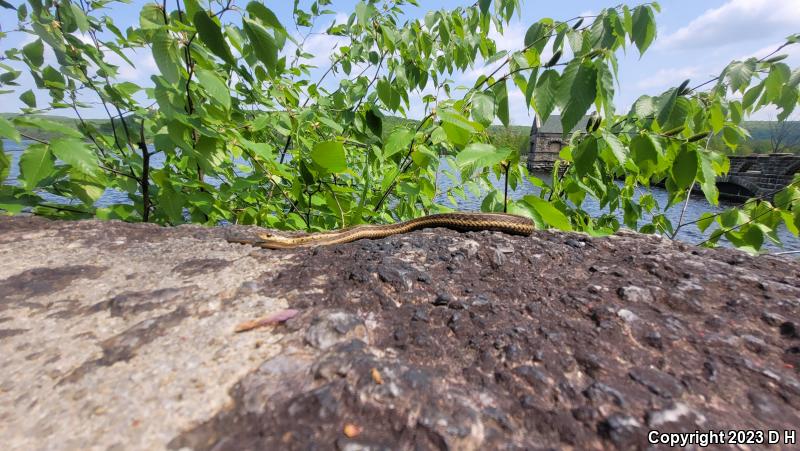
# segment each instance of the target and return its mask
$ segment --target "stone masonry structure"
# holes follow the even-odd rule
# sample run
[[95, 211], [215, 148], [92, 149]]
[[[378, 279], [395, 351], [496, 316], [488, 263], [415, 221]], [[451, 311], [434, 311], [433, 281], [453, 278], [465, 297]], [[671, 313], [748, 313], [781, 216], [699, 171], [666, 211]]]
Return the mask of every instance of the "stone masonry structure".
[[[772, 194], [791, 183], [792, 178], [800, 169], [800, 155], [785, 153], [757, 154], [745, 156], [730, 156], [730, 172], [726, 175], [718, 178], [717, 183], [721, 196], [734, 200], [744, 200], [756, 196], [771, 198]], [[529, 171], [548, 172], [552, 170], [562, 148], [566, 145], [569, 135], [563, 133], [560, 115], [551, 115], [543, 125], [537, 116], [531, 128], [530, 143], [527, 165]], [[584, 130], [588, 116], [582, 119], [573, 130]]]
[[[543, 125], [538, 115], [535, 117], [534, 122], [531, 128], [530, 141], [530, 148], [528, 156], [527, 166], [529, 171], [535, 171], [539, 172], [552, 170], [555, 161], [559, 159], [559, 153], [568, 140], [568, 136], [564, 136], [561, 121], [561, 117], [558, 115], [550, 115]], [[588, 115], [580, 120], [573, 130], [584, 130], [588, 119]]]
[[800, 171], [800, 155], [785, 153], [777, 153], [773, 154], [756, 154], [745, 156], [730, 156], [730, 172], [727, 176], [718, 177], [717, 185], [722, 194], [732, 198], [743, 200], [755, 196], [762, 196], [771, 197], [771, 194], [791, 183], [794, 174]]

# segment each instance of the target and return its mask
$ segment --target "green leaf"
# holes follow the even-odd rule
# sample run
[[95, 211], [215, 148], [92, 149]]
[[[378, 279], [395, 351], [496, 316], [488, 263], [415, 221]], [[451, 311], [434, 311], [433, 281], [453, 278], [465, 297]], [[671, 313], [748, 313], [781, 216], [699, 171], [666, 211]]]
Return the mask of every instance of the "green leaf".
[[200, 39], [214, 54], [231, 64], [235, 64], [235, 61], [225, 40], [219, 25], [208, 15], [206, 11], [198, 11], [194, 16], [194, 22]]
[[165, 181], [158, 191], [157, 202], [158, 208], [162, 210], [171, 224], [178, 224], [184, 222], [183, 213], [184, 204], [186, 200], [184, 196], [173, 188], [168, 181]]
[[577, 174], [581, 177], [585, 176], [593, 167], [598, 154], [598, 144], [596, 139], [593, 135], [589, 135], [573, 150], [573, 158]]
[[278, 49], [272, 36], [259, 24], [248, 19], [244, 19], [244, 29], [252, 44], [256, 56], [265, 66], [270, 72], [274, 72], [278, 56]]
[[780, 214], [788, 231], [796, 237], [800, 234], [800, 209], [798, 211], [794, 216], [789, 212], [783, 210]]
[[779, 99], [783, 87], [788, 80], [791, 74], [791, 71], [787, 65], [782, 63], [772, 65], [768, 75], [764, 81], [765, 93], [767, 101], [771, 101]]
[[725, 69], [725, 73], [728, 80], [733, 91], [742, 91], [749, 86], [750, 80], [755, 70], [756, 61], [753, 57], [745, 61], [734, 61]]
[[471, 113], [474, 120], [485, 126], [489, 126], [493, 120], [494, 116], [494, 109], [495, 103], [493, 97], [481, 92], [477, 92], [472, 98], [472, 108]]
[[678, 94], [678, 89], [672, 88], [660, 97], [659, 98], [656, 106], [658, 114], [657, 117], [658, 124], [660, 125], [662, 130], [666, 130], [666, 125], [675, 105]]
[[365, 112], [365, 120], [367, 125], [376, 137], [382, 138], [383, 128], [383, 121], [382, 117], [379, 112], [377, 114], [374, 109], [370, 109]]
[[456, 163], [460, 169], [468, 168], [475, 169], [486, 167], [490, 167], [507, 159], [511, 153], [511, 150], [506, 148], [498, 149], [493, 145], [482, 143], [472, 143], [467, 146], [456, 155]]
[[712, 129], [715, 134], [719, 132], [724, 127], [725, 114], [723, 113], [721, 105], [719, 101], [714, 101], [709, 109], [709, 123], [712, 127]]
[[186, 15], [190, 20], [193, 20], [196, 13], [202, 11], [202, 8], [199, 4], [198, 0], [184, 0], [183, 2], [185, 7]]
[[654, 172], [658, 164], [658, 152], [652, 139], [649, 135], [636, 135], [631, 141], [630, 146], [632, 159], [639, 169], [640, 175], [645, 178], [649, 178]]
[[13, 5], [9, 3], [4, 0], [0, 0], [0, 6], [2, 6], [4, 8], [14, 10], [16, 9]]
[[356, 5], [355, 9], [359, 24], [365, 27], [370, 27], [370, 17], [377, 13], [377, 11], [373, 5], [361, 1]]
[[699, 218], [696, 223], [697, 227], [701, 232], [705, 232], [705, 231], [714, 221], [716, 215], [708, 212], [704, 212]]
[[773, 199], [775, 207], [785, 210], [790, 210], [800, 205], [800, 189], [791, 185], [776, 193]]
[[759, 83], [746, 91], [743, 97], [742, 102], [742, 106], [746, 111], [753, 105], [761, 94], [764, 88], [764, 83]]
[[551, 30], [552, 20], [550, 19], [545, 19], [531, 25], [527, 31], [524, 40], [525, 47], [531, 47], [536, 49], [540, 54], [548, 41], [548, 39], [544, 37], [549, 34]]
[[27, 105], [32, 108], [36, 108], [36, 99], [34, 93], [29, 89], [21, 94], [19, 97], [21, 101], [22, 101]]
[[491, 0], [479, 0], [479, 7], [482, 14], [484, 15], [488, 13], [491, 2]]
[[384, 148], [383, 157], [388, 158], [399, 152], [407, 151], [414, 137], [415, 133], [408, 129], [401, 127], [394, 129], [387, 139]]
[[2, 141], [0, 141], [0, 183], [2, 183], [7, 177], [10, 171], [11, 160], [8, 155], [4, 152], [3, 147]]
[[84, 174], [96, 174], [99, 170], [97, 156], [85, 143], [79, 140], [71, 138], [60, 138], [50, 142], [50, 147], [54, 155], [58, 158]]
[[246, 8], [252, 17], [258, 18], [265, 26], [268, 26], [286, 35], [286, 31], [273, 11], [271, 10], [262, 3], [258, 1], [250, 1]]
[[504, 80], [495, 84], [492, 88], [495, 97], [496, 113], [501, 122], [504, 126], [508, 127], [509, 123], [509, 109], [507, 89], [506, 83]]
[[77, 197], [87, 206], [92, 207], [95, 203], [104, 193], [106, 188], [107, 180], [99, 173], [100, 177], [96, 177], [92, 175], [87, 175], [73, 169], [70, 173], [68, 185], [69, 189], [73, 196]]
[[83, 138], [83, 135], [73, 127], [70, 127], [61, 123], [35, 116], [29, 115], [24, 116], [16, 116], [13, 120], [15, 125], [19, 127], [33, 127], [45, 131], [76, 138]]
[[226, 110], [229, 110], [231, 106], [231, 101], [230, 92], [224, 81], [213, 72], [203, 69], [197, 69], [196, 72], [198, 79], [208, 94]]
[[656, 110], [655, 102], [653, 98], [649, 96], [645, 95], [637, 99], [632, 107], [631, 112], [636, 115], [636, 117], [640, 119], [644, 119], [654, 114]]
[[723, 140], [726, 144], [726, 145], [732, 149], [736, 149], [741, 138], [738, 132], [735, 128], [729, 126], [725, 126], [722, 131], [723, 136]]
[[556, 98], [560, 76], [557, 71], [548, 68], [538, 79], [534, 92], [534, 106], [542, 124], [544, 124], [552, 112], [556, 105]]
[[523, 201], [535, 209], [543, 221], [552, 226], [562, 230], [568, 231], [572, 230], [572, 226], [567, 216], [550, 203], [534, 195], [527, 195], [523, 197]]
[[378, 97], [385, 106], [391, 110], [396, 110], [400, 103], [400, 97], [398, 91], [392, 87], [392, 84], [384, 78], [383, 78], [378, 81], [377, 86]]
[[627, 152], [621, 141], [614, 135], [608, 132], [604, 131], [602, 135], [605, 142], [609, 147], [620, 165], [624, 165], [627, 159]]
[[695, 148], [687, 146], [683, 146], [676, 157], [672, 167], [672, 175], [676, 184], [681, 190], [689, 188], [694, 181], [697, 173], [698, 163], [698, 156]]
[[43, 43], [41, 39], [38, 39], [24, 46], [22, 51], [26, 58], [36, 67], [38, 67], [42, 65], [44, 61], [44, 48]]
[[451, 110], [446, 110], [442, 109], [437, 111], [437, 115], [444, 123], [453, 125], [454, 126], [471, 132], [480, 131], [474, 126], [479, 124], [477, 124], [468, 120], [468, 119], [459, 113]]
[[347, 165], [344, 148], [341, 142], [333, 141], [323, 141], [315, 144], [310, 156], [313, 162], [321, 168], [328, 172], [337, 173], [343, 172], [347, 169]]
[[6, 118], [0, 117], [0, 137], [10, 139], [18, 143], [20, 142], [21, 138], [19, 133], [16, 129]]
[[793, 111], [797, 105], [800, 94], [796, 88], [787, 84], [782, 89], [782, 94], [777, 104], [782, 110], [777, 117], [778, 122], [786, 120]]
[[652, 10], [644, 4], [635, 8], [633, 13], [632, 22], [632, 38], [640, 53], [640, 55], [644, 53], [654, 40], [656, 35], [656, 30], [655, 19]]
[[716, 175], [713, 168], [711, 158], [707, 152], [699, 152], [698, 154], [700, 158], [700, 170], [698, 173], [698, 178], [701, 179], [701, 188], [708, 202], [716, 206], [718, 203], [719, 192], [716, 186]]
[[176, 84], [180, 79], [180, 61], [178, 53], [177, 42], [172, 37], [167, 30], [162, 28], [156, 31], [153, 36], [152, 51], [153, 57], [159, 70], [169, 84]]
[[43, 180], [51, 175], [55, 170], [54, 159], [49, 147], [46, 144], [32, 144], [26, 148], [19, 160], [20, 178], [27, 190], [33, 190]]
[[49, 88], [62, 89], [66, 87], [64, 76], [59, 71], [48, 65], [44, 69], [42, 72], [42, 77], [44, 81], [45, 86]]
[[577, 66], [574, 77], [570, 82], [564, 83], [565, 79], [568, 80], [572, 77], [567, 76], [569, 66], [562, 77], [558, 93], [559, 100], [567, 99], [561, 115], [562, 130], [566, 134], [571, 132], [575, 126], [583, 117], [595, 99], [597, 86], [596, 81], [597, 71], [594, 65], [590, 62], [585, 62]]
[[441, 125], [441, 129], [445, 132], [447, 140], [456, 145], [457, 146], [465, 146], [469, 142], [472, 132], [467, 129], [457, 126], [452, 123], [445, 122]]
[[38, 205], [42, 200], [41, 198], [26, 191], [22, 188], [9, 185], [0, 185], [0, 210], [4, 210], [8, 212], [16, 214], [21, 212], [26, 207], [32, 207]]
[[164, 20], [164, 15], [160, 7], [155, 3], [147, 3], [141, 8], [139, 20], [141, 28], [147, 30], [158, 29], [165, 25]]
[[481, 204], [481, 211], [488, 212], [499, 212], [503, 211], [503, 196], [499, 191], [495, 189], [487, 193], [483, 200]]
[[70, 3], [69, 6], [76, 24], [79, 30], [84, 33], [88, 31], [89, 27], [89, 23], [87, 18], [80, 7], [75, 3]]

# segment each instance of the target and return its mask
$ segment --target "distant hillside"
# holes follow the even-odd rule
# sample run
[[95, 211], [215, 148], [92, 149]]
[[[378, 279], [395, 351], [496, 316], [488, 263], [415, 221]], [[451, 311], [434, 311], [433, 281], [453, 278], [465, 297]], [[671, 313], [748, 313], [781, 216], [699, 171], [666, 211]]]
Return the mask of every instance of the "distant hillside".
[[[743, 126], [748, 129], [753, 140], [769, 140], [775, 130], [776, 126], [780, 128], [777, 122], [773, 121], [749, 121], [744, 122]], [[786, 121], [784, 124], [788, 137], [793, 138], [795, 141], [800, 140], [800, 121]]]
[[[58, 137], [58, 134], [45, 131], [31, 127], [18, 127], [19, 131], [23, 134], [36, 139], [49, 140]], [[79, 126], [79, 122], [77, 119], [63, 116], [53, 115], [36, 115], [39, 117], [73, 128], [77, 130]], [[112, 131], [111, 126], [109, 121], [105, 119], [86, 119], [85, 123], [95, 125], [101, 132], [110, 134]], [[14, 113], [0, 113], [0, 116], [9, 120], [21, 115]]]
[[[773, 137], [780, 138], [775, 140], [780, 142], [779, 151], [800, 154], [800, 121], [788, 121], [782, 124], [771, 121], [747, 121], [742, 124], [750, 133], [752, 137], [749, 141], [740, 144], [735, 153], [739, 155], [744, 155], [752, 153], [771, 153], [774, 148]], [[500, 125], [491, 125], [488, 131], [491, 143], [499, 147], [507, 147], [517, 149], [526, 154], [529, 146], [530, 126], [511, 126], [507, 128]], [[411, 128], [417, 127], [418, 121], [394, 116], [386, 116], [384, 120], [383, 132], [384, 138], [395, 128], [402, 125]], [[55, 135], [33, 128], [23, 127], [20, 132], [34, 138], [49, 140]], [[62, 116], [50, 115], [42, 115], [46, 118], [77, 129], [79, 123], [76, 119]], [[111, 133], [111, 127], [109, 121], [105, 119], [89, 119], [85, 121], [97, 127], [104, 133]], [[10, 113], [0, 113], [0, 117], [13, 118], [19, 114]], [[720, 149], [724, 148], [721, 142], [715, 142], [715, 147]]]

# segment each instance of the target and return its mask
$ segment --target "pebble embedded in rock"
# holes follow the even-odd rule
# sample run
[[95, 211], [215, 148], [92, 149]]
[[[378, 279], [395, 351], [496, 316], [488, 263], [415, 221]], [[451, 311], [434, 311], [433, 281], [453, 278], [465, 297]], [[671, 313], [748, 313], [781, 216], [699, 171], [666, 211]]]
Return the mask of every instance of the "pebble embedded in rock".
[[358, 338], [364, 341], [368, 340], [366, 329], [363, 321], [358, 316], [343, 312], [321, 312], [312, 323], [305, 334], [305, 341], [317, 349], [326, 349], [342, 341], [348, 341], [353, 338]]
[[445, 292], [437, 294], [437, 295], [433, 302], [433, 305], [438, 306], [443, 306], [452, 303], [456, 302], [455, 297], [449, 293]]
[[621, 414], [613, 414], [606, 419], [600, 422], [597, 429], [600, 434], [608, 438], [617, 446], [621, 448], [638, 448], [637, 444], [642, 444], [646, 441], [643, 438], [644, 434], [640, 431], [641, 426], [640, 422], [633, 417]]
[[584, 242], [573, 239], [568, 239], [564, 242], [569, 246], [578, 249], [583, 249], [586, 245], [586, 243]]
[[635, 303], [651, 303], [653, 299], [652, 293], [648, 289], [636, 286], [631, 285], [627, 286], [618, 288], [618, 295], [624, 300]]
[[800, 338], [800, 335], [798, 335], [797, 327], [794, 322], [787, 321], [779, 325], [780, 334], [784, 337], [789, 338]]
[[628, 323], [632, 323], [639, 319], [639, 317], [634, 313], [629, 310], [625, 309], [620, 309], [617, 313], [617, 315]]
[[415, 321], [426, 322], [430, 322], [430, 317], [425, 309], [421, 308], [419, 308], [414, 311], [414, 313], [411, 320]]
[[470, 305], [474, 307], [479, 307], [486, 306], [491, 304], [491, 302], [485, 295], [479, 294], [469, 300]]

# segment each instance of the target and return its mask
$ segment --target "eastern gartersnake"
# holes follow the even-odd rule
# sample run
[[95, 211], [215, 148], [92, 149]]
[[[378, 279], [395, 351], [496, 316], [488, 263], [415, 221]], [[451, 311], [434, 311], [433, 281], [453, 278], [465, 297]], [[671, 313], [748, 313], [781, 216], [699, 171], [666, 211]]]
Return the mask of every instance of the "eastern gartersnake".
[[257, 234], [257, 238], [234, 236], [227, 237], [228, 242], [247, 244], [272, 249], [288, 249], [345, 243], [361, 239], [378, 239], [397, 234], [407, 233], [418, 229], [442, 227], [462, 231], [472, 231], [489, 230], [518, 235], [530, 235], [535, 229], [534, 222], [528, 218], [514, 215], [497, 213], [447, 213], [443, 214], [435, 214], [393, 224], [377, 225], [360, 225], [335, 231], [294, 236], [285, 236], [268, 233]]

